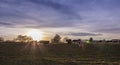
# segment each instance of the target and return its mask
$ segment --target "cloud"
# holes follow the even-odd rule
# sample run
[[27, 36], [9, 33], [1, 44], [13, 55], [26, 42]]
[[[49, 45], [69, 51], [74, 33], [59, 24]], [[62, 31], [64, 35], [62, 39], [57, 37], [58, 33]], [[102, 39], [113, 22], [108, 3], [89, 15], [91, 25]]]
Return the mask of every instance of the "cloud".
[[[14, 24], [16, 24], [12, 26], [18, 27], [17, 26], [17, 25], [22, 27], [23, 24], [23, 27], [32, 27], [30, 28], [35, 27], [33, 28], [42, 27], [66, 27], [73, 26], [75, 24], [76, 20], [81, 20], [80, 16], [72, 9], [68, 6], [64, 4], [62, 4], [54, 0], [19, 0], [21, 1], [15, 0], [11, 0], [13, 1], [8, 0], [4, 0], [0, 2], [0, 18], [1, 16], [0, 20], [3, 22], [9, 21], [9, 23]], [[9, 25], [5, 25], [3, 26], [7, 26]]]
[[[55, 0], [31, 0], [29, 1], [39, 4], [37, 5], [41, 5], [46, 6], [46, 7], [51, 8], [64, 14], [70, 15], [74, 16], [72, 15], [77, 16], [78, 16], [70, 7], [64, 4], [62, 4]], [[67, 3], [67, 2], [66, 1], [66, 3]]]
[[11, 26], [12, 24], [11, 23], [1, 22], [0, 21], [0, 25], [4, 26], [8, 25], [6, 26]]
[[83, 33], [72, 33], [69, 35], [78, 36], [102, 36], [102, 34], [89, 33], [85, 33], [81, 32]]
[[9, 22], [3, 22], [1, 19], [0, 21], [0, 26], [3, 27], [9, 27], [14, 24], [11, 23]]
[[[74, 31], [71, 35], [78, 36], [99, 36], [103, 34], [94, 34], [97, 33], [112, 33], [112, 34], [120, 32], [119, 30], [120, 13], [119, 0], [91, 0], [93, 1], [89, 0], [0, 0], [0, 26], [7, 28], [41, 28], [45, 29], [46, 28], [51, 28], [48, 30], [62, 32], [66, 33]], [[85, 33], [87, 32], [96, 32], [94, 33]], [[55, 30], [52, 30], [52, 28], [55, 28]], [[59, 28], [62, 28], [62, 30], [59, 30]], [[82, 33], [79, 31], [83, 30]], [[70, 29], [65, 29], [63, 28], [68, 28]], [[78, 31], [76, 32], [75, 30], [76, 30]], [[65, 32], [63, 31], [66, 30]], [[76, 33], [74, 33], [75, 31]], [[79, 29], [81, 30], [78, 30]]]
[[[88, 6], [90, 5], [92, 1], [86, 0], [88, 1], [81, 0], [77, 0], [73, 1], [73, 0], [68, 1], [62, 0], [63, 2], [58, 1], [54, 0], [18, 0], [3, 0], [3, 3], [1, 0], [0, 6], [1, 10], [0, 11], [0, 16], [3, 22], [4, 20], [4, 22], [8, 21], [13, 24], [16, 23], [15, 26], [17, 25], [22, 27], [22, 25], [25, 24], [23, 27], [33, 28], [46, 27], [69, 27], [73, 26], [73, 27], [77, 26], [75, 24], [87, 25], [91, 26], [95, 26], [99, 25], [96, 23], [102, 24], [99, 22], [106, 22], [103, 24], [109, 24], [105, 21], [111, 21], [107, 19], [110, 15], [111, 11], [104, 11], [104, 9], [102, 9], [101, 8], [102, 7], [94, 7]], [[82, 3], [76, 6], [76, 3], [80, 3], [80, 2]], [[86, 9], [86, 3], [89, 3], [89, 5], [87, 5], [88, 9], [87, 7]], [[114, 16], [111, 18], [116, 18], [114, 12]], [[105, 14], [106, 12], [110, 12], [106, 14]], [[101, 10], [99, 10], [99, 8], [101, 9]], [[33, 23], [34, 20], [34, 25]], [[93, 24], [88, 24], [91, 23]], [[95, 5], [97, 5], [96, 3]], [[87, 11], [85, 10], [87, 9]], [[78, 13], [79, 11], [79, 15]], [[112, 13], [111, 15], [113, 15]], [[105, 20], [106, 19], [108, 20]]]
[[115, 34], [116, 33], [120, 33], [120, 27], [118, 28], [107, 28], [95, 30], [95, 32], [99, 32], [106, 33], [111, 33]]

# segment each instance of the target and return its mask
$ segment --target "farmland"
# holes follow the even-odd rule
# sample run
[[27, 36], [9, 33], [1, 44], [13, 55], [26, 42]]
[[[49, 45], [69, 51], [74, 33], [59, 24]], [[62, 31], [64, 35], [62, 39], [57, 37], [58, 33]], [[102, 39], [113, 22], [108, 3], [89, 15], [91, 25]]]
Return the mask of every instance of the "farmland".
[[72, 45], [64, 44], [48, 44], [44, 45], [35, 43], [0, 43], [0, 65], [120, 65], [120, 51], [119, 53], [120, 48], [120, 44], [96, 44], [98, 43], [94, 44], [90, 44], [86, 45], [83, 47], [81, 47], [76, 44], [70, 44]]

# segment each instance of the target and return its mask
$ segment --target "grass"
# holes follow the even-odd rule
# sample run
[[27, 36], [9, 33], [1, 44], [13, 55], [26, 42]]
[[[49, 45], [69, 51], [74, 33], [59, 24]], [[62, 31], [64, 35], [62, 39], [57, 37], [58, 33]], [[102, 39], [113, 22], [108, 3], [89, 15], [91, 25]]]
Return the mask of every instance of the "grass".
[[80, 47], [76, 44], [69, 45], [67, 44], [54, 44], [44, 45], [23, 43], [0, 43], [0, 65], [111, 65], [109, 64], [114, 65], [119, 65], [120, 63], [120, 51], [119, 53], [120, 48], [120, 44], [89, 44], [84, 47]]

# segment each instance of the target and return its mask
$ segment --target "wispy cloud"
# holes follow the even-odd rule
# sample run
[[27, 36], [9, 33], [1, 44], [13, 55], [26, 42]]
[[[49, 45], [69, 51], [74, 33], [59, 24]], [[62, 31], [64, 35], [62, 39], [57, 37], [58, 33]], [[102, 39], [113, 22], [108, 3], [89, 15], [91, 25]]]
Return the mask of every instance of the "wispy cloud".
[[95, 30], [96, 32], [107, 33], [114, 33], [112, 34], [120, 33], [120, 28], [103, 28], [105, 29], [101, 29]]
[[81, 33], [72, 33], [69, 35], [78, 36], [102, 36], [102, 34], [89, 33], [79, 32]]
[[0, 25], [13, 25], [11, 23], [1, 22], [0, 21]]
[[[32, 21], [26, 21], [26, 19], [34, 20], [34, 24], [35, 23], [37, 24], [30, 26], [33, 27], [40, 27], [38, 26], [42, 27], [40, 26], [47, 27], [55, 27], [70, 26], [74, 24], [73, 21], [77, 19], [79, 20], [81, 19], [79, 15], [67, 6], [63, 4], [58, 3], [57, 1], [41, 0], [23, 0], [19, 1], [19, 4], [17, 0], [10, 1], [6, 0], [7, 1], [1, 2], [1, 6], [0, 4], [2, 10], [0, 12], [1, 15], [0, 16], [4, 22], [5, 21], [7, 20], [11, 23], [18, 23], [17, 25], [22, 25], [23, 23], [28, 24], [32, 23], [30, 22]], [[31, 27], [29, 26], [31, 25], [27, 26], [25, 27]], [[16, 26], [16, 24], [14, 25]]]

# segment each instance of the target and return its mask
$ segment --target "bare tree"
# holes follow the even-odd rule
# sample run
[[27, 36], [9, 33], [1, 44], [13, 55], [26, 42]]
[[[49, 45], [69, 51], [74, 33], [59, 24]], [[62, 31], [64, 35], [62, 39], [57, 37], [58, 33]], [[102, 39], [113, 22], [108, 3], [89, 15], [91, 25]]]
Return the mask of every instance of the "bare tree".
[[52, 43], [59, 43], [61, 39], [60, 35], [56, 34], [52, 40]]

